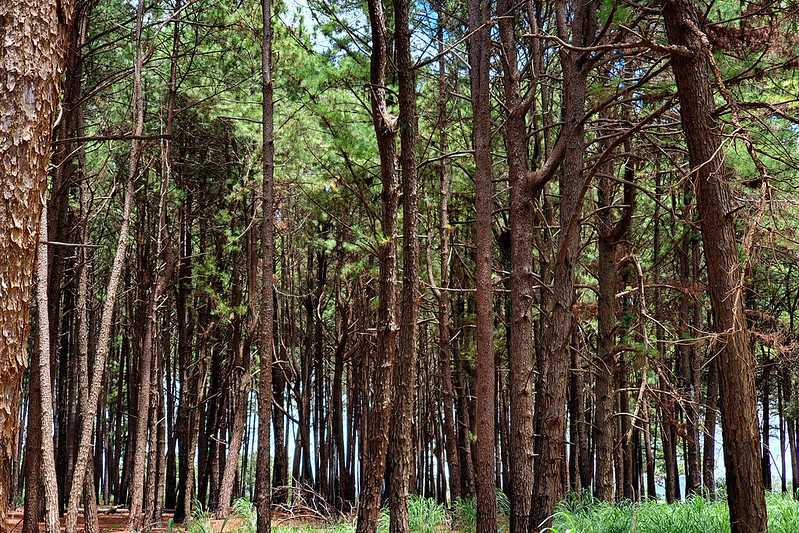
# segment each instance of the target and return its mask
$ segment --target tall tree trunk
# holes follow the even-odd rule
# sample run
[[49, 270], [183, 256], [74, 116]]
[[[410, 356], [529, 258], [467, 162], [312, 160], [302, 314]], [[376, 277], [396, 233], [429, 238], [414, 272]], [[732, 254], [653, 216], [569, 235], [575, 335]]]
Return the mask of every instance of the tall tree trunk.
[[759, 440], [754, 372], [756, 362], [750, 351], [743, 304], [741, 268], [739, 264], [730, 188], [726, 174], [717, 126], [710, 72], [712, 57], [707, 38], [699, 28], [700, 22], [693, 3], [683, 0], [664, 1], [663, 12], [669, 43], [686, 51], [671, 53], [671, 64], [676, 79], [682, 122], [693, 172], [707, 266], [709, 287], [716, 331], [719, 335], [712, 347], [719, 355], [722, 426], [731, 528], [733, 533], [759, 533], [767, 529], [764, 489], [760, 473]]
[[[166, 226], [167, 216], [167, 208], [166, 204], [170, 175], [165, 164], [161, 175], [155, 256], [156, 268], [151, 282], [144, 319], [144, 333], [142, 341], [141, 352], [138, 362], [139, 380], [137, 392], [137, 414], [134, 437], [134, 452], [131, 469], [131, 489], [129, 527], [139, 530], [142, 525], [141, 513], [144, 506], [144, 494], [148, 445], [148, 428], [156, 429], [156, 425], [148, 418], [157, 414], [157, 404], [160, 394], [160, 383], [153, 384], [154, 352], [158, 346], [158, 319], [161, 299], [172, 277], [174, 262]], [[143, 0], [139, 4], [137, 15], [136, 44], [136, 63], [134, 69], [134, 106], [136, 110], [137, 122], [135, 127], [139, 136], [143, 130], [144, 109], [142, 77], [143, 60], [142, 39], [142, 29], [145, 7]], [[153, 446], [149, 448], [152, 453], [150, 459], [155, 460], [155, 434], [152, 434]], [[170, 122], [174, 115], [174, 110], [167, 114]]]
[[53, 440], [53, 399], [51, 385], [50, 360], [50, 328], [48, 314], [48, 278], [49, 262], [48, 258], [47, 207], [46, 204], [41, 211], [40, 234], [40, 241], [37, 254], [37, 288], [39, 369], [38, 370], [39, 384], [41, 439], [40, 471], [44, 489], [45, 525], [45, 533], [57, 533], [60, 527], [59, 518], [58, 490], [57, 486]]
[[[576, 319], [573, 309], [575, 301], [575, 270], [579, 252], [580, 238], [578, 221], [580, 214], [584, 188], [583, 161], [585, 145], [583, 120], [585, 115], [586, 87], [589, 64], [583, 53], [562, 47], [560, 51], [564, 83], [563, 112], [566, 131], [561, 140], [565, 140], [565, 150], [560, 187], [561, 198], [559, 215], [560, 229], [557, 254], [554, 267], [552, 326], [548, 341], [548, 357], [543, 388], [536, 394], [536, 433], [540, 434], [536, 452], [530, 528], [550, 527], [556, 503], [563, 494], [561, 475], [566, 454], [565, 408], [569, 361], [568, 350]], [[573, 46], [582, 47], [592, 45], [596, 31], [596, 2], [586, 1], [572, 6], [571, 23], [567, 23], [565, 2], [559, 2], [556, 14], [559, 38], [566, 41], [570, 32]]]
[[4, 43], [0, 50], [0, 82], [7, 90], [3, 97], [4, 118], [0, 121], [0, 190], [0, 194], [5, 200], [0, 208], [0, 227], [5, 228], [0, 234], [0, 261], [4, 266], [0, 279], [0, 301], [3, 305], [0, 317], [0, 392], [0, 533], [4, 533], [10, 529], [7, 513], [12, 480], [12, 464], [17, 435], [17, 409], [27, 357], [25, 352], [29, 326], [29, 316], [36, 250], [39, 241], [40, 215], [45, 195], [52, 129], [58, 107], [61, 76], [65, 66], [68, 30], [74, 13], [75, 1], [47, 0], [33, 3], [5, 2], [0, 6], [0, 32], [4, 37]]
[[[533, 361], [534, 352], [532, 323], [535, 279], [532, 269], [533, 261], [533, 204], [535, 196], [525, 186], [529, 175], [527, 147], [526, 117], [535, 91], [531, 89], [523, 101], [521, 91], [521, 75], [517, 48], [515, 6], [511, 0], [499, 0], [497, 6], [501, 43], [504, 86], [504, 104], [508, 110], [504, 133], [508, 162], [510, 194], [510, 211], [511, 299], [509, 360], [510, 374], [510, 408], [511, 414], [509, 447], [511, 500], [510, 532], [515, 533], [526, 532], [530, 527], [531, 494], [533, 485]], [[487, 266], [491, 266], [491, 254], [489, 250], [483, 258], [477, 258], [478, 264], [487, 258]], [[486, 122], [490, 121], [490, 111], [486, 103]], [[490, 217], [487, 228], [489, 232], [492, 226]], [[490, 288], [490, 270], [487, 277]], [[494, 205], [488, 204], [489, 213]], [[482, 225], [478, 219], [478, 232]], [[489, 137], [491, 129], [485, 128]], [[479, 289], [481, 281], [476, 279]]]
[[[438, 310], [439, 332], [439, 369], [442, 391], [442, 406], [444, 413], [444, 431], [449, 477], [449, 495], [453, 502], [461, 497], [461, 489], [460, 460], [454, 416], [454, 399], [452, 373], [451, 324], [449, 314], [450, 305], [449, 290], [449, 213], [450, 177], [447, 161], [443, 160], [439, 166], [440, 187], [439, 210], [439, 241], [440, 283], [437, 291], [432, 275], [428, 277], [439, 305]], [[444, 29], [446, 17], [443, 2], [439, 2], [437, 6], [438, 19], [437, 36], [440, 57], [438, 74], [439, 104], [438, 126], [440, 133], [439, 153], [443, 156], [448, 152], [447, 133], [447, 102], [446, 59], [444, 53]], [[428, 261], [429, 268], [432, 269], [431, 261]]]
[[400, 163], [402, 179], [403, 233], [403, 270], [399, 346], [394, 380], [395, 398], [390, 431], [389, 455], [388, 459], [391, 475], [389, 482], [390, 504], [390, 533], [405, 533], [410, 529], [407, 502], [412, 479], [415, 473], [413, 468], [412, 439], [416, 387], [419, 293], [418, 196], [417, 162], [416, 147], [418, 132], [416, 112], [416, 78], [411, 51], [410, 0], [394, 0], [395, 36], [399, 91], [399, 108], [398, 127], [400, 139]]
[[262, 143], [263, 147], [262, 178], [262, 213], [261, 246], [262, 265], [259, 349], [260, 354], [259, 371], [258, 413], [259, 417], [258, 450], [256, 470], [257, 533], [269, 533], [271, 529], [271, 479], [270, 474], [271, 452], [272, 374], [274, 346], [274, 266], [275, 262], [274, 189], [274, 112], [272, 66], [273, 27], [271, 22], [272, 12], [272, 0], [262, 0], [262, 54], [261, 58], [262, 88]]
[[471, 34], [469, 52], [473, 123], [473, 143], [475, 163], [475, 195], [476, 231], [475, 278], [477, 309], [477, 373], [475, 417], [477, 456], [475, 460], [475, 467], [477, 494], [477, 533], [495, 532], [497, 528], [497, 513], [495, 489], [495, 370], [492, 274], [493, 225], [492, 220], [493, 198], [492, 189], [491, 122], [489, 74], [491, 50], [491, 41], [487, 23], [489, 19], [491, 1], [469, 0], [469, 29]]
[[388, 445], [388, 433], [393, 407], [393, 377], [398, 348], [398, 328], [396, 316], [396, 299], [397, 263], [396, 250], [397, 216], [399, 200], [396, 147], [397, 119], [389, 113], [386, 97], [386, 69], [389, 61], [386, 22], [381, 0], [369, 0], [368, 4], [372, 41], [370, 87], [372, 118], [377, 140], [380, 157], [382, 185], [382, 239], [378, 246], [379, 276], [379, 298], [377, 337], [377, 357], [372, 384], [374, 390], [372, 404], [366, 415], [365, 431], [361, 432], [361, 493], [359, 501], [356, 532], [361, 533], [371, 533], [376, 532], [386, 465], [386, 453]]
[[[77, 529], [77, 521], [78, 507], [88, 464], [91, 459], [92, 437], [104, 370], [109, 347], [116, 295], [122, 273], [127, 249], [135, 182], [138, 174], [141, 151], [141, 141], [135, 138], [131, 142], [128, 174], [124, 196], [119, 239], [108, 282], [101, 317], [91, 378], [88, 384], [90, 390], [85, 412], [80, 422], [80, 437], [78, 443], [78, 452], [69, 495], [65, 521], [65, 533], [75, 533]], [[134, 125], [134, 136], [141, 136], [143, 132], [143, 109], [139, 98], [134, 104], [136, 109], [136, 121]], [[81, 324], [81, 328], [86, 328], [89, 324]], [[141, 91], [141, 82], [137, 85]]]

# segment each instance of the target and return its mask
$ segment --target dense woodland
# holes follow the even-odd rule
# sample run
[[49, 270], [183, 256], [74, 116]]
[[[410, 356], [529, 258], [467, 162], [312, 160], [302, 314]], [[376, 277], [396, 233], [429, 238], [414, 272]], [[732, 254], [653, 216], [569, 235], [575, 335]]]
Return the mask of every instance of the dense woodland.
[[[511, 532], [540, 531], [566, 493], [586, 491], [605, 501], [724, 496], [729, 502], [734, 532], [765, 531], [764, 491], [799, 489], [797, 335], [799, 312], [799, 235], [796, 188], [799, 151], [799, 5], [789, 1], [484, 0], [456, 1], [309, 0], [305, 3], [244, 0], [47, 0], [55, 68], [44, 54], [30, 56], [62, 89], [38, 138], [51, 146], [46, 188], [29, 197], [28, 241], [38, 245], [35, 284], [22, 291], [18, 309], [2, 279], [2, 392], [0, 498], [11, 507], [25, 506], [24, 533], [34, 533], [43, 516], [51, 533], [62, 513], [72, 533], [80, 507], [93, 533], [98, 505], [131, 509], [132, 528], [158, 522], [167, 508], [180, 522], [199, 506], [225, 516], [234, 498], [258, 499], [260, 530], [268, 530], [268, 507], [302, 505], [324, 513], [357, 513], [359, 532], [375, 531], [381, 501], [391, 508], [391, 531], [406, 531], [408, 493], [447, 501], [476, 499], [478, 532], [496, 531], [496, 488], [509, 495]], [[0, 177], [25, 183], [13, 155], [25, 110], [42, 96], [15, 78], [10, 45], [0, 58]], [[4, 270], [15, 269], [17, 217], [1, 208]], [[0, 37], [26, 21], [23, 5], [0, 7]], [[9, 323], [31, 304], [14, 349]], [[14, 378], [7, 368], [27, 351], [27, 371]]]

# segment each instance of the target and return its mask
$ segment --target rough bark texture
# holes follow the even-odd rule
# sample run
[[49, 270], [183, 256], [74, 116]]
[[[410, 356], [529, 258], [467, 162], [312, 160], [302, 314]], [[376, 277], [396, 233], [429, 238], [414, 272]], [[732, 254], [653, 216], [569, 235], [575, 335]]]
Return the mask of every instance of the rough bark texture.
[[[612, 502], [615, 498], [613, 471], [614, 424], [615, 364], [615, 312], [616, 284], [615, 243], [606, 233], [598, 236], [598, 265], [597, 272], [599, 291], [597, 304], [598, 310], [597, 354], [595, 391], [596, 403], [596, 424], [592, 427], [596, 449], [595, 497], [603, 501]], [[598, 204], [600, 211], [600, 225], [607, 225], [610, 220], [605, 220], [609, 214], [607, 209], [602, 210], [609, 202], [606, 191], [600, 188], [600, 200]]]
[[48, 267], [49, 267], [47, 238], [47, 206], [44, 206], [41, 214], [40, 237], [41, 242], [38, 246], [37, 261], [37, 307], [39, 311], [38, 322], [39, 377], [40, 405], [41, 442], [40, 473], [44, 486], [45, 528], [46, 533], [57, 533], [59, 529], [59, 516], [58, 493], [53, 442], [53, 400], [51, 383], [50, 360], [50, 329], [48, 315]]
[[720, 147], [720, 136], [714, 116], [715, 108], [710, 73], [711, 52], [706, 38], [701, 31], [693, 3], [682, 0], [665, 2], [663, 11], [669, 43], [684, 48], [684, 52], [672, 52], [672, 67], [677, 84], [682, 122], [688, 148], [701, 224], [703, 241], [708, 271], [708, 282], [717, 336], [710, 350], [718, 354], [724, 451], [732, 533], [760, 533], [767, 530], [765, 499], [760, 467], [760, 446], [757, 419], [757, 397], [754, 378], [756, 362], [750, 350], [743, 305], [741, 267], [739, 263], [730, 189]]
[[[142, 511], [144, 500], [145, 467], [147, 434], [150, 399], [152, 355], [152, 327], [148, 325], [145, 335], [149, 338], [144, 340], [141, 356], [138, 362], [139, 375], [137, 415], [133, 442], [134, 448], [132, 468], [129, 527], [138, 531], [142, 526]], [[142, 81], [143, 58], [142, 41], [142, 30], [145, 8], [145, 0], [140, 0], [138, 6], [135, 38], [136, 42], [136, 54], [133, 74], [134, 134], [140, 137], [143, 133], [144, 119], [144, 111]], [[135, 140], [131, 144], [129, 168], [130, 167], [129, 185], [135, 181], [138, 163], [136, 162], [140, 157], [141, 141]], [[148, 309], [154, 309], [154, 294], [151, 294]], [[144, 319], [152, 322], [152, 317], [148, 315]]]
[[495, 484], [495, 365], [492, 296], [492, 249], [493, 239], [492, 224], [491, 143], [489, 70], [490, 66], [490, 36], [488, 28], [484, 26], [490, 16], [490, 2], [486, 0], [469, 0], [469, 27], [471, 34], [469, 53], [473, 120], [473, 138], [475, 157], [476, 264], [475, 278], [477, 307], [477, 369], [475, 425], [477, 454], [474, 459], [477, 493], [477, 533], [494, 533], [497, 527]]
[[[556, 503], [562, 497], [564, 490], [561, 475], [566, 459], [566, 405], [568, 373], [570, 359], [568, 351], [576, 318], [573, 308], [575, 301], [575, 270], [579, 255], [580, 239], [578, 220], [584, 191], [583, 160], [585, 145], [583, 121], [585, 113], [587, 66], [587, 57], [581, 52], [561, 48], [560, 55], [563, 71], [564, 86], [565, 152], [560, 183], [561, 200], [559, 217], [560, 227], [557, 253], [554, 268], [552, 326], [548, 343], [548, 358], [542, 390], [536, 392], [536, 432], [540, 435], [537, 446], [534, 476], [535, 482], [532, 493], [531, 530], [550, 527]], [[572, 45], [583, 47], [592, 44], [596, 28], [596, 2], [584, 0], [571, 5], [571, 22], [567, 22], [565, 1], [557, 4], [558, 33], [561, 39], [566, 40], [571, 29]]]
[[377, 334], [377, 358], [374, 363], [373, 388], [373, 400], [366, 413], [361, 452], [361, 487], [356, 531], [360, 533], [375, 532], [377, 528], [385, 472], [389, 429], [393, 405], [393, 376], [398, 347], [398, 326], [396, 316], [396, 298], [397, 264], [396, 249], [397, 215], [399, 202], [398, 179], [396, 167], [396, 149], [397, 119], [389, 113], [386, 98], [386, 72], [388, 57], [385, 14], [380, 0], [370, 0], [368, 4], [372, 39], [370, 86], [372, 117], [380, 155], [382, 187], [382, 238], [378, 246], [379, 278], [379, 300]]
[[508, 110], [504, 134], [508, 161], [510, 205], [511, 304], [509, 352], [510, 380], [510, 428], [509, 457], [511, 478], [510, 489], [511, 510], [510, 529], [512, 533], [525, 532], [529, 529], [531, 502], [529, 497], [533, 486], [533, 382], [533, 312], [535, 276], [533, 270], [534, 196], [526, 186], [530, 173], [528, 165], [526, 119], [531, 100], [523, 100], [521, 93], [521, 78], [515, 30], [516, 18], [513, 14], [516, 9], [515, 3], [508, 0], [499, 0], [496, 10], [503, 15], [499, 20], [504, 86], [504, 103]]
[[274, 237], [274, 207], [273, 203], [274, 189], [274, 112], [272, 66], [272, 47], [274, 31], [271, 21], [272, 11], [272, 0], [262, 0], [262, 142], [263, 146], [262, 179], [262, 221], [261, 236], [262, 272], [259, 349], [260, 355], [259, 367], [260, 371], [258, 401], [259, 428], [256, 473], [256, 487], [257, 529], [258, 533], [269, 533], [271, 529], [271, 447], [270, 443], [272, 403], [272, 377], [274, 342], [274, 264], [275, 260]]
[[390, 477], [390, 533], [400, 533], [409, 531], [408, 496], [415, 469], [412, 444], [416, 379], [419, 295], [418, 194], [417, 163], [416, 147], [418, 132], [416, 113], [416, 79], [411, 51], [410, 0], [394, 0], [395, 36], [398, 72], [399, 106], [398, 125], [401, 149], [400, 162], [402, 178], [403, 225], [403, 276], [401, 298], [401, 316], [397, 362], [394, 379], [395, 397], [390, 436], [389, 455]]
[[2, 307], [0, 314], [0, 440], [0, 533], [8, 530], [6, 517], [12, 481], [11, 465], [17, 437], [17, 407], [24, 371], [27, 364], [26, 344], [29, 327], [29, 315], [36, 249], [38, 242], [40, 218], [45, 191], [53, 123], [56, 118], [61, 78], [65, 63], [67, 34], [74, 10], [74, 1], [40, 0], [23, 0], [0, 4], [0, 101], [0, 199], [0, 226], [3, 230], [0, 234], [0, 300]]

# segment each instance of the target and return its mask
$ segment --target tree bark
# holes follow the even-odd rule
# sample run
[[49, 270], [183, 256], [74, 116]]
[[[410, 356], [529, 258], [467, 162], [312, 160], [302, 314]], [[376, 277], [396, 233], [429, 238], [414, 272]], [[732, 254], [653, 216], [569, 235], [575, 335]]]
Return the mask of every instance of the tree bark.
[[475, 419], [477, 455], [474, 463], [476, 477], [477, 499], [477, 533], [495, 532], [497, 528], [497, 513], [495, 487], [495, 371], [492, 272], [493, 225], [492, 221], [493, 197], [492, 190], [491, 119], [489, 75], [491, 50], [490, 34], [487, 25], [490, 15], [491, 2], [487, 0], [469, 0], [469, 29], [471, 34], [469, 52], [473, 124], [473, 141], [475, 164], [475, 195], [476, 231], [475, 277], [477, 313], [477, 373]]
[[[565, 148], [560, 185], [561, 200], [560, 204], [558, 249], [554, 267], [552, 326], [548, 341], [548, 355], [542, 389], [536, 393], [536, 433], [540, 434], [535, 450], [538, 455], [535, 462], [530, 528], [550, 528], [556, 504], [565, 491], [560, 479], [566, 455], [565, 407], [566, 403], [569, 361], [568, 351], [576, 319], [573, 307], [575, 302], [575, 270], [579, 254], [580, 239], [578, 219], [580, 214], [586, 179], [583, 174], [583, 160], [585, 147], [584, 128], [587, 76], [590, 66], [582, 52], [561, 47], [560, 52], [564, 83], [563, 110], [565, 135], [559, 143]], [[572, 44], [579, 47], [589, 46], [595, 39], [597, 2], [585, 1], [572, 6], [568, 23], [565, 2], [559, 2], [556, 11], [558, 34], [562, 40], [567, 40], [570, 32]]]
[[403, 265], [399, 343], [394, 380], [394, 407], [391, 420], [389, 452], [388, 458], [391, 476], [389, 481], [390, 505], [390, 533], [409, 532], [408, 496], [415, 473], [413, 467], [412, 443], [414, 420], [414, 407], [416, 396], [416, 381], [419, 297], [418, 190], [416, 145], [418, 134], [416, 110], [416, 78], [411, 51], [410, 0], [394, 0], [395, 36], [397, 64], [399, 113], [398, 124], [401, 151], [399, 159], [401, 170], [403, 217]]
[[712, 57], [707, 38], [701, 31], [694, 5], [686, 0], [665, 1], [663, 12], [669, 43], [685, 51], [672, 53], [672, 68], [676, 79], [683, 127], [686, 138], [701, 222], [714, 324], [718, 336], [711, 347], [719, 356], [722, 426], [731, 528], [733, 533], [759, 533], [767, 530], [764, 490], [760, 471], [759, 442], [754, 374], [756, 363], [750, 350], [743, 305], [741, 266], [738, 261], [738, 252], [729, 184], [721, 150], [712, 86], [709, 73]]
[[261, 239], [262, 273], [259, 348], [260, 355], [259, 370], [258, 413], [259, 417], [258, 450], [256, 470], [257, 533], [269, 533], [271, 529], [271, 449], [272, 377], [274, 346], [274, 273], [275, 251], [274, 172], [274, 91], [272, 75], [272, 49], [274, 30], [271, 22], [272, 12], [272, 0], [262, 0], [262, 54], [261, 58], [262, 84], [262, 142], [263, 146], [262, 179], [262, 216]]
[[45, 196], [52, 130], [59, 101], [61, 76], [65, 66], [68, 30], [74, 13], [75, 1], [44, 0], [40, 2], [4, 2], [0, 7], [0, 32], [4, 43], [0, 50], [0, 86], [4, 87], [2, 102], [3, 113], [0, 119], [0, 196], [5, 199], [0, 208], [0, 227], [5, 228], [0, 234], [0, 263], [5, 266], [0, 276], [0, 301], [3, 305], [0, 317], [0, 381], [0, 533], [8, 531], [7, 513], [12, 481], [12, 463], [17, 437], [17, 406], [20, 395], [23, 375], [27, 362], [26, 346], [36, 250], [39, 240], [40, 216]]
[[396, 300], [397, 262], [396, 251], [397, 215], [399, 200], [396, 148], [397, 119], [389, 113], [386, 97], [386, 69], [389, 61], [386, 22], [382, 2], [378, 0], [370, 0], [368, 4], [372, 41], [370, 87], [372, 118], [377, 140], [380, 157], [382, 188], [382, 236], [378, 246], [379, 278], [379, 299], [377, 334], [377, 357], [372, 384], [374, 391], [372, 403], [366, 415], [366, 431], [362, 431], [361, 452], [361, 491], [356, 529], [357, 533], [374, 533], [377, 528], [386, 464], [386, 453], [388, 445], [388, 434], [393, 408], [393, 377], [398, 348], [398, 329], [396, 314]]
[[45, 527], [46, 533], [57, 533], [60, 527], [59, 518], [58, 492], [53, 444], [53, 401], [51, 385], [50, 360], [50, 328], [48, 316], [48, 273], [49, 267], [47, 238], [47, 205], [41, 211], [40, 236], [37, 257], [37, 306], [39, 313], [38, 319], [39, 383], [41, 438], [40, 472], [44, 489]]

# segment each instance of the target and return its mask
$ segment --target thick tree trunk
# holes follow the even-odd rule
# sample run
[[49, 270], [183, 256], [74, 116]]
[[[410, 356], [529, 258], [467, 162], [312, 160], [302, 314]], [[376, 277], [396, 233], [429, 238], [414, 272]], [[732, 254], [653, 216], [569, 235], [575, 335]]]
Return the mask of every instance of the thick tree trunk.
[[0, 121], [0, 194], [5, 200], [0, 207], [0, 227], [5, 228], [0, 234], [0, 263], [4, 265], [0, 278], [0, 330], [4, 331], [0, 339], [0, 533], [8, 531], [7, 513], [12, 480], [12, 463], [17, 437], [17, 408], [27, 356], [25, 352], [29, 325], [29, 315], [35, 260], [50, 152], [50, 142], [59, 99], [59, 89], [67, 51], [67, 37], [75, 6], [75, 1], [48, 0], [34, 3], [5, 2], [0, 5], [0, 33], [5, 37], [0, 52], [0, 84], [7, 89], [2, 98], [3, 117]]
[[[508, 163], [510, 193], [510, 275], [511, 294], [509, 363], [510, 371], [510, 408], [511, 412], [509, 454], [511, 476], [509, 497], [511, 502], [510, 531], [514, 533], [526, 532], [530, 527], [531, 494], [533, 485], [533, 364], [534, 350], [532, 325], [535, 277], [533, 271], [533, 204], [535, 197], [526, 186], [530, 173], [528, 165], [526, 119], [531, 99], [523, 100], [521, 92], [521, 75], [517, 50], [515, 4], [508, 0], [499, 0], [497, 10], [502, 16], [499, 20], [499, 33], [502, 44], [502, 63], [504, 75], [504, 104], [508, 110], [504, 132]], [[488, 265], [491, 264], [491, 253], [487, 251]], [[486, 121], [490, 120], [490, 111], [486, 111]], [[490, 136], [490, 130], [486, 127], [486, 134]], [[478, 233], [482, 223], [478, 220]], [[490, 218], [487, 231], [491, 230]], [[489, 211], [494, 205], [488, 204]]]
[[732, 203], [715, 116], [715, 107], [709, 71], [712, 58], [706, 37], [699, 28], [699, 20], [694, 5], [686, 0], [665, 1], [663, 12], [669, 43], [686, 51], [672, 53], [672, 64], [680, 100], [680, 109], [694, 180], [708, 272], [708, 280], [717, 338], [711, 349], [719, 354], [722, 426], [731, 527], [733, 533], [760, 533], [767, 529], [764, 489], [760, 473], [759, 436], [757, 424], [757, 397], [754, 380], [755, 361], [749, 347], [749, 338], [744, 315], [741, 269], [739, 262]]

